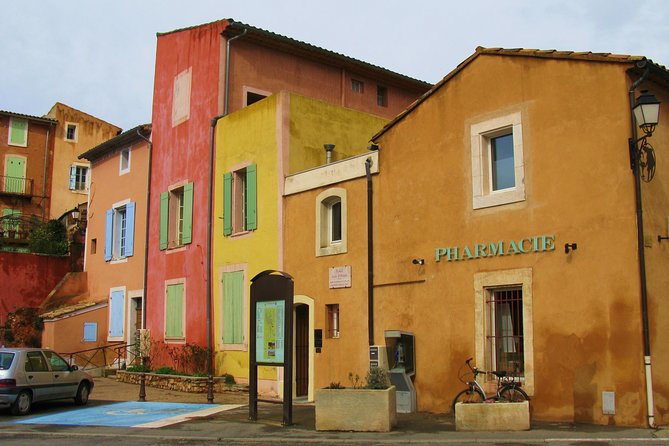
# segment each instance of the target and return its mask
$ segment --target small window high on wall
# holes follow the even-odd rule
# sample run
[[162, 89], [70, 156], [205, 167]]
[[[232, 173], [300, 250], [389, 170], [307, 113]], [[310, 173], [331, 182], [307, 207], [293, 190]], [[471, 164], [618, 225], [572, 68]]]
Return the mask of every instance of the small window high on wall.
[[224, 194], [223, 218], [224, 228], [224, 235], [227, 236], [257, 230], [257, 168], [255, 164], [251, 164], [244, 168], [225, 173], [223, 178]]

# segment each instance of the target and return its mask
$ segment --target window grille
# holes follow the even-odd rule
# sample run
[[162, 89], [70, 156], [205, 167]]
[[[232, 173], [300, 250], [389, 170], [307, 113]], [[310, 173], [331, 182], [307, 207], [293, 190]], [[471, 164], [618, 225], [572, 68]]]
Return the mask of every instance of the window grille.
[[487, 313], [486, 324], [486, 366], [492, 370], [505, 371], [509, 374], [516, 376], [524, 376], [523, 312], [522, 288], [503, 288], [489, 290], [486, 302]]

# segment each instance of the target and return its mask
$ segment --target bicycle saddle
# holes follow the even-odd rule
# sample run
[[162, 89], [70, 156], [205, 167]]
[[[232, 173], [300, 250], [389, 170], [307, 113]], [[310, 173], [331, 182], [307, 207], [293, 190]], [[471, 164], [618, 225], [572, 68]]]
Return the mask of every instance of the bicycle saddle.
[[502, 378], [506, 376], [507, 375], [507, 371], [493, 371], [490, 373], [492, 373], [499, 378]]

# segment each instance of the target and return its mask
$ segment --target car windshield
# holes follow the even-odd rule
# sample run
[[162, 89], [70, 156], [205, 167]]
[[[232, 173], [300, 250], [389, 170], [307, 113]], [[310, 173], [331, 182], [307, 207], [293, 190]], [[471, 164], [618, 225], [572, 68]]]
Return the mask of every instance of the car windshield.
[[0, 370], [8, 370], [10, 367], [12, 363], [14, 357], [14, 353], [8, 352], [0, 352]]

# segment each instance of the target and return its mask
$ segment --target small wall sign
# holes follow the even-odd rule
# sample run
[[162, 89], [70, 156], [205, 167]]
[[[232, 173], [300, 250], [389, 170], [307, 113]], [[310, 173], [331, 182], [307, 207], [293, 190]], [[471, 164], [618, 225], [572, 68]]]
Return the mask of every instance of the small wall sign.
[[333, 267], [329, 268], [329, 289], [344, 288], [351, 288], [351, 266], [350, 265], [346, 266]]

